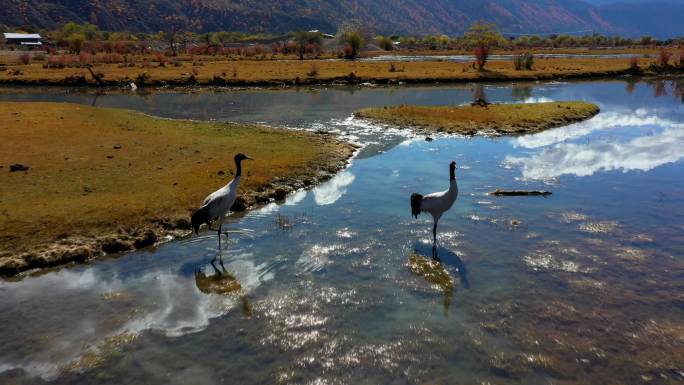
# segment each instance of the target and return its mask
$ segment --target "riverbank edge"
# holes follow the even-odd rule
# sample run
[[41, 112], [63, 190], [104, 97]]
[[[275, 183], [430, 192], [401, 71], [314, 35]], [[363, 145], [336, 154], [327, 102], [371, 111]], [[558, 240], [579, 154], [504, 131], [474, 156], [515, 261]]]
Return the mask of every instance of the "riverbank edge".
[[550, 129], [560, 127], [587, 120], [600, 113], [600, 108], [596, 104], [585, 102], [571, 101], [569, 102], [556, 102], [513, 104], [491, 104], [487, 106], [471, 105], [459, 107], [446, 106], [442, 107], [436, 107], [406, 106], [411, 107], [423, 108], [436, 113], [443, 109], [447, 110], [460, 109], [481, 109], [486, 112], [489, 107], [496, 108], [500, 106], [507, 108], [545, 106], [557, 105], [560, 111], [565, 113], [561, 116], [553, 115], [545, 119], [527, 120], [518, 124], [514, 122], [503, 120], [494, 122], [490, 121], [485, 124], [468, 120], [454, 121], [455, 125], [449, 127], [432, 124], [421, 120], [419, 115], [413, 118], [401, 117], [386, 117], [387, 113], [405, 106], [367, 108], [353, 112], [355, 117], [396, 126], [407, 126], [416, 131], [423, 134], [442, 133], [470, 136], [492, 131], [498, 135], [518, 136], [538, 133]]
[[[83, 264], [105, 256], [114, 256], [148, 248], [191, 235], [190, 214], [186, 216], [159, 216], [136, 228], [120, 229], [114, 233], [103, 233], [91, 236], [73, 236], [58, 240], [50, 244], [36, 245], [34, 248], [43, 247], [40, 251], [30, 251], [0, 259], [0, 277], [11, 278], [27, 272], [39, 272], [45, 269], [64, 267], [68, 265]], [[251, 191], [245, 192], [238, 196], [231, 210], [235, 214], [240, 215], [267, 203], [276, 202], [284, 202], [288, 194], [303, 189], [310, 189], [332, 178], [337, 173], [348, 167], [361, 146], [338, 138], [333, 134], [314, 132], [313, 135], [320, 135], [337, 148], [315, 167], [309, 168], [287, 177], [277, 177]]]
[[[425, 84], [453, 84], [499, 82], [566, 80], [598, 80], [632, 76], [642, 78], [679, 77], [684, 75], [684, 67], [669, 66], [665, 68], [657, 67], [631, 69], [609, 70], [560, 73], [526, 73], [522, 71], [514, 76], [496, 72], [482, 71], [475, 77], [456, 76], [452, 77], [415, 77], [411, 78], [391, 77], [363, 77], [357, 76], [352, 72], [347, 75], [321, 79], [316, 77], [285, 79], [259, 80], [246, 80], [234, 79], [218, 76], [208, 80], [198, 79], [193, 76], [177, 79], [148, 79], [143, 82], [135, 82], [137, 88], [171, 87], [238, 87], [245, 88], [268, 87], [317, 86], [353, 85], [373, 84], [378, 85]], [[96, 89], [122, 87], [130, 88], [130, 80], [118, 80], [96, 79], [84, 76], [68, 76], [62, 79], [0, 79], [0, 86], [65, 87], [83, 87]]]

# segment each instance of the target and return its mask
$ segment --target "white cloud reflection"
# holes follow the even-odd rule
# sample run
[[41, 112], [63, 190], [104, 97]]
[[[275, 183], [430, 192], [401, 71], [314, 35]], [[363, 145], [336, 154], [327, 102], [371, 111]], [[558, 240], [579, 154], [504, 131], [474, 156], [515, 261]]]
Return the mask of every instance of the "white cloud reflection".
[[350, 171], [343, 171], [327, 182], [313, 189], [313, 192], [316, 204], [321, 205], [329, 205], [333, 204], [343, 196], [347, 192], [346, 188], [354, 182], [355, 177]]
[[615, 170], [628, 171], [636, 170], [647, 171], [659, 166], [677, 161], [684, 157], [684, 127], [670, 127], [654, 135], [639, 137], [627, 142], [613, 142], [603, 141], [585, 144], [567, 143], [562, 143], [543, 150], [539, 153], [528, 157], [521, 157], [507, 156], [504, 162], [509, 165], [521, 166], [523, 177], [530, 179], [545, 180], [568, 174], [579, 176], [589, 176], [599, 171], [611, 171]]
[[[684, 123], [659, 117], [663, 112], [641, 108], [633, 111], [602, 113], [587, 121], [531, 135], [512, 139], [513, 146], [531, 149], [541, 149], [541, 151], [528, 156], [507, 156], [503, 162], [508, 166], [520, 166], [524, 178], [542, 180], [554, 179], [562, 175], [588, 176], [600, 171], [647, 171], [659, 166], [677, 161], [684, 157]], [[641, 137], [626, 139], [591, 137], [592, 132], [603, 130], [633, 129], [641, 128], [643, 133]]]
[[566, 141], [583, 137], [590, 134], [595, 131], [614, 129], [625, 127], [646, 127], [650, 126], [659, 127], [683, 127], [684, 125], [673, 122], [669, 120], [660, 118], [655, 115], [648, 115], [648, 111], [638, 110], [634, 113], [629, 114], [614, 112], [606, 113], [602, 113], [589, 120], [555, 129], [544, 131], [538, 134], [522, 136], [512, 140], [514, 147], [533, 148], [538, 148]]
[[[63, 270], [17, 282], [0, 281], [0, 293], [13, 293], [0, 297], [0, 328], [3, 345], [0, 349], [0, 372], [20, 367], [31, 376], [38, 376], [48, 380], [54, 379], [67, 367], [74, 364], [87, 354], [97, 354], [99, 348], [110, 338], [123, 335], [134, 336], [147, 330], [173, 337], [201, 331], [207, 328], [211, 320], [225, 314], [238, 304], [237, 296], [207, 295], [198, 290], [193, 276], [180, 276], [174, 271], [157, 270], [141, 275], [120, 276], [110, 272], [104, 274], [90, 268], [85, 270]], [[235, 256], [226, 262], [226, 269], [235, 275], [245, 293], [274, 277], [266, 265], [255, 266], [249, 254]]]
[[294, 206], [298, 204], [303, 201], [306, 197], [307, 195], [307, 191], [305, 190], [299, 190], [294, 193], [287, 196], [284, 204], [287, 206]]

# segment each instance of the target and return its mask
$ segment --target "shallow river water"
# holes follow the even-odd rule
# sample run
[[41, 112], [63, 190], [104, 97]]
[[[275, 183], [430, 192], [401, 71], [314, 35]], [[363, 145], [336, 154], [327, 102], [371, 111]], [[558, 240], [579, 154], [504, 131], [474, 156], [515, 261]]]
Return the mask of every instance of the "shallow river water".
[[[350, 167], [324, 184], [229, 220], [230, 244], [219, 251], [215, 233], [172, 241], [151, 249], [0, 283], [0, 384], [238, 384], [335, 384], [339, 383], [530, 384], [681, 384], [684, 380], [684, 88], [681, 81], [613, 82], [499, 84], [484, 87], [491, 102], [585, 100], [599, 104], [603, 112], [589, 121], [523, 137], [436, 137], [431, 143], [408, 131], [379, 126], [350, 117], [358, 107], [407, 103], [436, 105], [469, 103], [473, 94], [470, 86], [305, 89], [301, 90], [97, 95], [74, 90], [2, 89], [0, 99], [65, 101], [134, 109], [165, 117], [255, 122], [296, 128], [329, 130], [366, 145]], [[457, 160], [460, 196], [454, 208], [442, 218], [439, 228], [439, 264], [430, 260], [431, 218], [410, 218], [409, 194], [439, 191], [448, 187], [448, 163]], [[551, 197], [494, 197], [486, 194], [497, 188], [551, 190]], [[228, 275], [216, 280], [210, 259], [221, 255]]]

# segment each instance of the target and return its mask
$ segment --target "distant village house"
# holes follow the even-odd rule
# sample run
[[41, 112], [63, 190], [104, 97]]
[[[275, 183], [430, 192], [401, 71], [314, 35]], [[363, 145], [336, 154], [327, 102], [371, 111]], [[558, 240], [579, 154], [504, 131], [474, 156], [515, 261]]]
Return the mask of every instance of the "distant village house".
[[41, 36], [38, 34], [12, 33], [4, 33], [4, 39], [6, 45], [14, 45], [31, 47], [34, 46], [39, 46], [43, 45]]
[[323, 38], [328, 39], [334, 39], [335, 37], [334, 35], [325, 33], [322, 33], [318, 30], [310, 30], [309, 33], [319, 33], [321, 34]]

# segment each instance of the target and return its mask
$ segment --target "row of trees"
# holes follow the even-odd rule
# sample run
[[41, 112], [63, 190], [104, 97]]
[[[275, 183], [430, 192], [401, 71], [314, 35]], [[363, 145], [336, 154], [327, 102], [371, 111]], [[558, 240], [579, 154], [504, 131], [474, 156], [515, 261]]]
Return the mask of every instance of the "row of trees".
[[[180, 30], [180, 24], [170, 19], [167, 30], [153, 34], [100, 31], [96, 25], [88, 23], [80, 24], [71, 22], [64, 25], [60, 30], [43, 33], [53, 45], [75, 54], [83, 52], [91, 53], [143, 54], [166, 51], [167, 55], [176, 56], [180, 51], [189, 54], [260, 56], [267, 54], [295, 54], [302, 60], [308, 55], [317, 57], [326, 50], [341, 57], [355, 58], [366, 45], [367, 35], [357, 26], [343, 26], [331, 44], [326, 44], [322, 33], [302, 31], [280, 36], [262, 34], [252, 35], [236, 32], [215, 32], [199, 34]], [[445, 35], [427, 36], [420, 38], [405, 36], [378, 36], [373, 40], [382, 50], [394, 50], [397, 46], [403, 49], [447, 49], [470, 50], [476, 55], [476, 68], [483, 69], [492, 49], [526, 49], [550, 47], [651, 46], [662, 44], [684, 43], [679, 41], [660, 42], [648, 36], [637, 39], [604, 36], [597, 34], [585, 36], [553, 35], [547, 37], [535, 36], [521, 36], [514, 39], [506, 39], [493, 24], [475, 23], [463, 36], [451, 37]]]
[[375, 41], [381, 49], [388, 50], [394, 49], [396, 45], [405, 49], [454, 50], [473, 49], [472, 42], [468, 33], [474, 30], [480, 29], [488, 25], [491, 32], [497, 35], [497, 47], [502, 48], [570, 48], [585, 47], [589, 48], [604, 47], [648, 47], [668, 45], [684, 45], [684, 38], [664, 40], [658, 40], [650, 36], [645, 36], [638, 38], [631, 38], [616, 36], [605, 36], [597, 33], [586, 35], [576, 36], [564, 34], [544, 36], [534, 35], [523, 35], [512, 38], [505, 38], [496, 28], [493, 24], [474, 23], [468, 32], [461, 36], [450, 37], [446, 35], [430, 35], [422, 37], [406, 36], [376, 36]]
[[[227, 55], [254, 52], [261, 53], [269, 51], [275, 54], [297, 54], [302, 60], [308, 53], [317, 57], [324, 49], [324, 36], [321, 32], [301, 31], [279, 36], [264, 34], [252, 34], [225, 31], [200, 34], [181, 30], [177, 24], [170, 19], [167, 30], [153, 34], [100, 31], [96, 25], [88, 23], [80, 24], [69, 22], [57, 31], [46, 31], [42, 33], [53, 48], [68, 50], [71, 54], [78, 54], [83, 51], [92, 54], [100, 53], [143, 54], [153, 51], [167, 51], [174, 56], [181, 50], [191, 54], [223, 54]], [[363, 33], [353, 28], [345, 27], [338, 33], [336, 41], [340, 56], [356, 58], [365, 45], [366, 38]], [[249, 49], [241, 49], [240, 46], [249, 46]]]

